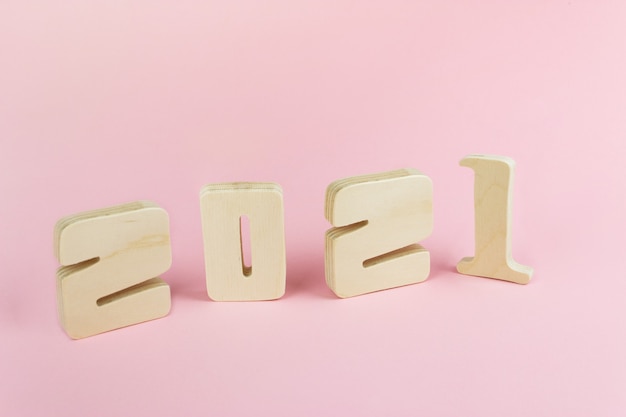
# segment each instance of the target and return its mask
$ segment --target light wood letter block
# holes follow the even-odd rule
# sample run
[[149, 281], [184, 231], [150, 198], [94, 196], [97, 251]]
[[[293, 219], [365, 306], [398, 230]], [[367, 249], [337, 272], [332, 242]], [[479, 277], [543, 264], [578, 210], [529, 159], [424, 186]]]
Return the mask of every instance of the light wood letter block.
[[430, 253], [417, 243], [431, 234], [433, 227], [433, 211], [432, 206], [433, 192], [432, 183], [429, 177], [412, 168], [395, 171], [349, 178], [336, 181], [329, 185], [326, 194], [326, 218], [334, 227], [326, 232], [326, 280], [329, 287], [337, 296], [344, 298], [424, 281], [430, 273]]
[[68, 335], [75, 339], [83, 338], [122, 327], [162, 317], [168, 314], [171, 304], [169, 286], [157, 276], [168, 270], [171, 264], [171, 251], [169, 235], [169, 221], [167, 212], [151, 202], [141, 201], [87, 212], [66, 217], [58, 221], [55, 228], [55, 255], [62, 266], [57, 272], [57, 299], [60, 321]]
[[457, 265], [457, 271], [463, 274], [499, 279], [525, 285], [530, 281], [533, 271], [530, 267], [518, 264], [513, 260], [511, 252], [511, 224], [512, 188], [514, 177], [514, 161], [510, 158], [502, 156], [486, 155], [468, 155], [460, 161], [460, 165], [472, 168], [475, 174], [474, 189], [475, 224], [475, 256], [463, 258]]
[[[224, 183], [207, 185], [202, 190], [200, 195], [205, 258], [207, 291], [210, 298], [217, 301], [238, 301], [271, 300], [281, 298], [285, 291], [286, 267], [282, 189], [275, 183]], [[244, 252], [242, 238], [242, 216], [249, 220], [251, 261], [249, 266], [244, 264]]]

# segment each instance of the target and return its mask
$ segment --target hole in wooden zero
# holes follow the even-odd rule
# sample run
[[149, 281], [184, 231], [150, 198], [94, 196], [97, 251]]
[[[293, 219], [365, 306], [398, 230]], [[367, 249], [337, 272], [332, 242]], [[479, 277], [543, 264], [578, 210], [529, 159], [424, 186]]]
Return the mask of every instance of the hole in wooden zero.
[[249, 217], [244, 215], [240, 217], [240, 231], [241, 251], [242, 269], [244, 276], [249, 277], [252, 273], [251, 250], [250, 225]]

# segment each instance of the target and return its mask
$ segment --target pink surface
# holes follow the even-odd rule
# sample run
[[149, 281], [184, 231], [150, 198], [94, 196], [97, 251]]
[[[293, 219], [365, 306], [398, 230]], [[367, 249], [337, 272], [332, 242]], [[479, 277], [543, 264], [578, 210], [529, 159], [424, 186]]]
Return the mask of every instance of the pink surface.
[[[623, 270], [626, 196], [623, 168], [626, 133], [626, 3], [617, 1], [434, 2], [410, 1], [38, 2], [8, 0], [0, 3], [0, 266], [0, 416], [250, 416], [622, 416], [626, 411], [626, 275]], [[171, 284], [173, 309], [167, 318], [72, 342], [57, 324], [52, 230], [61, 216], [139, 199], [155, 200], [170, 213], [174, 264], [163, 277]], [[432, 252], [432, 274], [425, 283], [344, 300], [337, 299], [324, 283], [324, 191], [334, 179], [404, 167], [419, 168], [433, 179], [435, 190], [435, 233], [422, 243]], [[284, 188], [288, 267], [286, 297], [275, 302], [221, 303], [209, 301], [205, 291], [198, 192], [205, 183], [226, 181], [274, 181]], [[472, 172], [457, 163], [468, 153], [505, 154], [517, 160], [513, 229], [513, 256], [536, 270], [528, 287], [454, 273], [456, 261], [473, 253]]]

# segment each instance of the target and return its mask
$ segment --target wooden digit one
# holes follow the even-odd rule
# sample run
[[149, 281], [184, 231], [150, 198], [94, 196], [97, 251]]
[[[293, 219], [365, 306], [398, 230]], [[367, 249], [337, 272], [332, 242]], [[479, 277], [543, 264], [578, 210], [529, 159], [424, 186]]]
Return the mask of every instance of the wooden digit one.
[[169, 222], [167, 212], [151, 202], [141, 201], [123, 205], [86, 212], [66, 217], [58, 221], [55, 228], [55, 255], [62, 266], [57, 272], [57, 302], [61, 324], [70, 337], [77, 339], [165, 316], [169, 313], [171, 304], [169, 286], [157, 276], [168, 270], [171, 264], [171, 251], [169, 235]]
[[531, 267], [518, 264], [513, 260], [511, 252], [511, 226], [512, 188], [514, 176], [514, 161], [510, 158], [502, 156], [484, 155], [468, 155], [460, 161], [460, 165], [472, 168], [475, 172], [474, 195], [475, 217], [475, 256], [463, 258], [457, 265], [458, 273], [498, 279], [522, 284], [526, 284], [530, 281], [533, 271]]
[[[207, 185], [202, 190], [200, 195], [205, 258], [207, 291], [210, 298], [217, 301], [237, 301], [270, 300], [280, 298], [285, 293], [286, 267], [282, 189], [275, 183], [224, 183]], [[251, 266], [245, 266], [244, 260], [241, 225], [245, 215], [249, 220], [251, 255]]]
[[417, 243], [431, 234], [433, 228], [432, 183], [429, 177], [411, 168], [377, 174], [353, 177], [333, 182], [326, 191], [326, 218], [334, 227], [326, 232], [326, 283], [336, 295], [343, 298], [424, 281], [430, 273], [430, 253]]

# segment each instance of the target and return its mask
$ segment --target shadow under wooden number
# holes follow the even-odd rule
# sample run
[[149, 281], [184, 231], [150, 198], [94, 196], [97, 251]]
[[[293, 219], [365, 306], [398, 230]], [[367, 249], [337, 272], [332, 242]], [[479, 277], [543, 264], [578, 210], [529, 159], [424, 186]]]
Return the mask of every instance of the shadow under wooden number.
[[334, 227], [326, 232], [326, 281], [331, 290], [338, 296], [343, 298], [424, 281], [430, 273], [430, 253], [417, 243], [431, 234], [433, 228], [432, 185], [431, 179], [413, 168], [354, 177], [335, 181], [328, 186], [326, 194], [326, 218]]
[[169, 219], [166, 211], [151, 202], [139, 201], [118, 206], [86, 212], [66, 217], [58, 221], [55, 227], [55, 255], [62, 266], [57, 272], [57, 302], [61, 324], [70, 337], [78, 339], [130, 325], [162, 317], [169, 313], [171, 305], [169, 286], [157, 276], [168, 270], [171, 264], [171, 251], [169, 235]]
[[[201, 190], [200, 199], [201, 203], [207, 291], [210, 298], [217, 301], [239, 301], [270, 300], [282, 297], [285, 291], [286, 267], [282, 189], [275, 183], [225, 183], [207, 185]], [[251, 258], [248, 266], [244, 260], [243, 226], [249, 224], [249, 241]]]
[[472, 168], [475, 174], [474, 189], [475, 224], [475, 256], [463, 258], [457, 265], [457, 270], [462, 274], [493, 278], [522, 284], [526, 284], [530, 281], [533, 271], [531, 267], [521, 265], [513, 260], [511, 252], [511, 228], [512, 188], [514, 177], [514, 161], [509, 157], [490, 155], [468, 155], [460, 161], [460, 165]]

